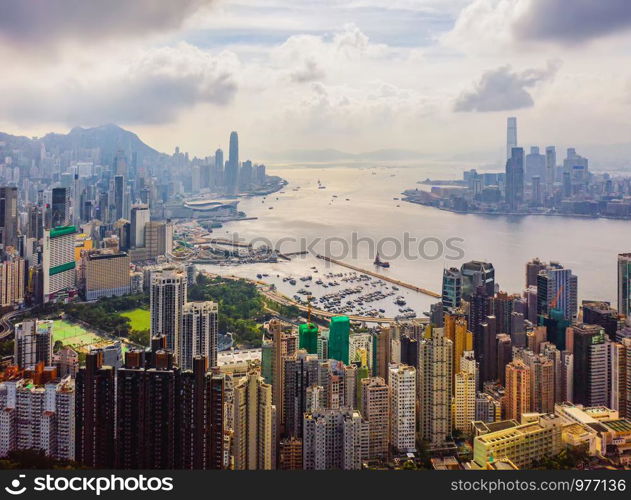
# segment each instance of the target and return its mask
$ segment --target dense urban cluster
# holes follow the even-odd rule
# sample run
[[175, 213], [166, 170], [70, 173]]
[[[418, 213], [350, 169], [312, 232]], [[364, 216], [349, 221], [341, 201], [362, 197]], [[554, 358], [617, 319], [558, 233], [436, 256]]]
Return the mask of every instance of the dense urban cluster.
[[589, 160], [578, 154], [575, 148], [568, 148], [562, 163], [558, 164], [556, 146], [548, 146], [542, 154], [538, 146], [532, 146], [527, 155], [522, 147], [518, 147], [517, 136], [517, 121], [515, 117], [509, 117], [507, 129], [506, 163], [505, 172], [479, 172], [475, 169], [465, 171], [462, 180], [433, 182], [428, 179], [425, 183], [434, 184], [429, 192], [417, 189], [404, 191], [407, 201], [436, 207], [457, 212], [470, 213], [567, 215], [629, 219], [631, 216], [631, 178], [589, 171]]
[[[326, 320], [290, 307], [273, 309], [253, 284], [229, 288], [173, 254], [173, 218], [189, 219], [218, 210], [215, 202], [185, 200], [183, 194], [237, 195], [245, 176], [250, 190], [267, 182], [247, 175], [247, 166], [239, 162], [236, 132], [225, 165], [219, 150], [213, 160], [190, 160], [180, 153], [128, 160], [124, 152], [111, 150], [111, 163], [104, 160], [106, 150], [45, 145], [54, 139], [28, 140], [22, 148], [2, 142], [4, 158], [0, 173], [7, 185], [0, 189], [1, 292], [3, 357], [0, 376], [0, 459], [29, 451], [66, 465], [94, 468], [155, 469], [493, 469], [552, 467], [623, 468], [631, 464], [631, 253], [618, 255], [618, 310], [602, 300], [578, 300], [578, 276], [559, 263], [534, 259], [526, 264], [524, 290], [513, 294], [500, 290], [491, 262], [471, 261], [443, 271], [442, 293], [425, 318], [366, 318], [363, 323], [337, 313]], [[93, 322], [88, 308], [118, 310], [125, 300], [141, 309], [148, 306], [147, 343], [130, 337], [114, 343], [98, 336], [80, 345], [73, 326]], [[246, 331], [255, 348], [226, 349], [222, 330]], [[572, 195], [591, 192], [592, 183], [572, 183]], [[505, 183], [510, 200], [517, 184], [509, 175]], [[512, 146], [509, 166], [513, 167], [520, 151]], [[232, 311], [221, 326], [221, 308]], [[62, 326], [71, 332], [59, 337]]]

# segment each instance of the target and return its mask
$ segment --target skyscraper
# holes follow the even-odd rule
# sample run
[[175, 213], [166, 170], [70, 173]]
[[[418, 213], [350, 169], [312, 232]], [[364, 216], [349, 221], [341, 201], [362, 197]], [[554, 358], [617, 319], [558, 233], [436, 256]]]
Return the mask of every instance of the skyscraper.
[[218, 305], [210, 300], [203, 302], [189, 302], [184, 304], [183, 311], [182, 330], [178, 350], [178, 366], [183, 370], [192, 370], [194, 358], [201, 356], [208, 360], [208, 366], [212, 368], [217, 365], [218, 316]]
[[234, 462], [236, 470], [272, 470], [274, 466], [274, 461], [276, 442], [275, 429], [276, 409], [272, 401], [272, 387], [264, 381], [257, 369], [251, 369], [247, 374], [236, 382], [234, 388], [234, 436]]
[[51, 228], [63, 226], [70, 224], [70, 215], [69, 198], [67, 194], [67, 188], [63, 187], [52, 188], [51, 205]]
[[443, 269], [442, 294], [442, 302], [445, 311], [452, 311], [461, 306], [462, 298], [462, 276], [460, 272], [457, 268], [453, 267], [448, 269]]
[[460, 270], [462, 277], [462, 299], [469, 301], [472, 295], [480, 286], [483, 287], [483, 293], [492, 298], [495, 293], [495, 271], [491, 262], [471, 261], [462, 264]]
[[150, 213], [148, 205], [134, 205], [131, 210], [131, 247], [145, 247], [145, 226], [150, 220]]
[[422, 340], [419, 349], [418, 391], [419, 407], [419, 430], [421, 439], [427, 440], [433, 448], [443, 446], [451, 434], [452, 424], [452, 413], [451, 409], [453, 368], [452, 363], [453, 343], [444, 336], [443, 328], [432, 328], [431, 337]]
[[524, 152], [523, 148], [515, 147], [511, 151], [510, 157], [506, 163], [506, 175], [505, 200], [510, 210], [517, 210], [524, 201]]
[[507, 122], [507, 132], [506, 155], [507, 160], [511, 157], [512, 149], [517, 147], [518, 144], [517, 139], [517, 117], [508, 117]]
[[520, 422], [523, 413], [527, 413], [531, 411], [531, 377], [529, 367], [520, 359], [515, 359], [506, 366], [506, 390], [505, 394], [506, 408], [506, 419], [513, 419]]
[[370, 378], [364, 378], [361, 382], [361, 391], [360, 410], [363, 417], [369, 424], [369, 457], [387, 460], [389, 456], [390, 430], [391, 422], [391, 397], [390, 388], [381, 377], [372, 377]]
[[228, 193], [235, 194], [237, 191], [239, 183], [239, 155], [238, 134], [234, 130], [230, 135], [229, 156], [226, 169], [226, 186]]
[[41, 362], [46, 366], [52, 365], [53, 343], [52, 339], [53, 335], [53, 322], [50, 320], [26, 320], [15, 325], [14, 356], [14, 363], [21, 368], [26, 369], [34, 369], [37, 364]]
[[390, 369], [389, 382], [392, 393], [391, 422], [390, 430], [391, 434], [391, 446], [399, 453], [412, 453], [416, 451], [415, 441], [416, 421], [416, 370], [413, 366], [391, 364]]
[[454, 428], [466, 434], [471, 433], [471, 424], [476, 418], [477, 372], [477, 363], [474, 357], [473, 351], [465, 351], [458, 362], [463, 368], [455, 374], [454, 391]]
[[160, 270], [151, 272], [150, 299], [151, 337], [157, 337], [162, 335], [166, 336], [166, 347], [175, 354], [176, 362], [179, 362], [178, 351], [180, 344], [180, 336], [182, 332], [183, 312], [187, 294], [187, 278], [185, 272], [171, 268]]
[[631, 314], [631, 253], [623, 253], [618, 255], [618, 310], [620, 314], [629, 317]]
[[341, 361], [345, 364], [349, 364], [349, 346], [350, 324], [349, 318], [345, 316], [335, 316], [331, 318], [329, 334], [329, 358]]
[[0, 187], [0, 243], [4, 252], [8, 246], [17, 247], [18, 238], [17, 229], [17, 220], [18, 214], [17, 210], [18, 194], [16, 187]]
[[556, 151], [554, 146], [547, 146], [545, 152], [546, 159], [545, 164], [546, 171], [545, 176], [546, 191], [551, 192], [553, 186], [555, 181], [556, 173]]
[[573, 403], [588, 406], [608, 405], [608, 386], [609, 382], [608, 351], [604, 329], [598, 325], [578, 324], [571, 327], [571, 332], [573, 340]]
[[578, 310], [577, 295], [577, 276], [572, 273], [571, 269], [565, 269], [560, 264], [551, 262], [547, 268], [539, 272], [537, 279], [537, 314], [539, 318], [549, 315], [552, 309], [557, 309], [562, 311], [565, 319], [571, 321], [576, 318]]

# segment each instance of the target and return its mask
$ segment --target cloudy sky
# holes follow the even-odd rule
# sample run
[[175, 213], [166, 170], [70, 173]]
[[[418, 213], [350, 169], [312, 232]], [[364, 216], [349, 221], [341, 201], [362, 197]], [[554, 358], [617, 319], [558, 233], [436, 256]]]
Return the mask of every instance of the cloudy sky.
[[391, 147], [409, 149], [445, 157], [476, 151], [502, 151], [506, 116], [518, 116], [520, 143], [572, 145], [630, 142], [631, 132], [631, 6], [627, 0], [279, 0], [112, 0], [100, 3], [75, 0], [0, 0], [0, 131], [29, 135], [113, 122], [137, 132], [148, 144], [167, 152], [178, 146], [200, 157], [212, 153], [217, 146], [227, 147], [229, 131], [238, 129], [245, 157], [276, 150], [336, 148], [353, 153]]

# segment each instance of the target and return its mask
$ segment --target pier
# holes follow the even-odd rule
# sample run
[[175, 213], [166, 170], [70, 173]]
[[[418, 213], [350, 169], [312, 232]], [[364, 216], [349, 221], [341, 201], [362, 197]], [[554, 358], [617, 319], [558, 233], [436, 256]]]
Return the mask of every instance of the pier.
[[325, 261], [333, 263], [367, 275], [383, 280], [401, 287], [421, 293], [436, 298], [441, 298], [441, 294], [436, 292], [389, 277], [372, 271], [357, 267], [353, 265], [325, 256], [317, 254], [316, 257]]

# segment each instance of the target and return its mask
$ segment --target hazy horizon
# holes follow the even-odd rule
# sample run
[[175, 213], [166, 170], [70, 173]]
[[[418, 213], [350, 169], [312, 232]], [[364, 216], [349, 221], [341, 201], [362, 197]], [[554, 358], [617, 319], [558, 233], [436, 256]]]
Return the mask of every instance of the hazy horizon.
[[138, 134], [145, 143], [165, 153], [177, 147], [199, 157], [211, 155], [217, 147], [226, 148], [229, 131], [238, 129], [244, 149], [253, 155], [276, 151], [333, 149], [353, 154], [389, 149], [415, 150], [430, 157], [453, 158], [473, 152], [501, 159], [507, 116], [518, 116], [520, 145], [588, 146], [629, 143], [631, 129], [627, 117], [631, 109], [631, 69], [623, 61], [631, 40], [631, 11], [624, 0], [576, 3], [568, 13], [561, 0], [323, 0], [316, 2], [273, 0], [262, 5], [252, 0], [186, 0], [176, 3], [147, 1], [76, 4], [67, 0], [52, 0], [43, 5], [31, 0], [3, 5], [0, 20], [0, 56], [12, 66], [0, 82], [0, 130], [15, 135], [40, 136], [48, 132], [67, 133], [70, 128], [115, 123]]

